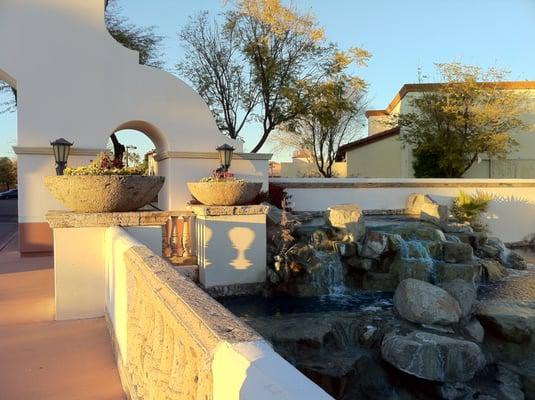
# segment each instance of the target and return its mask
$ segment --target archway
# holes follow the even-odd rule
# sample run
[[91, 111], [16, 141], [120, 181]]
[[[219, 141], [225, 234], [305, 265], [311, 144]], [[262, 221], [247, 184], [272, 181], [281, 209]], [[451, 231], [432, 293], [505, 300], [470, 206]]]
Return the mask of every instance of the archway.
[[158, 170], [156, 160], [156, 154], [166, 148], [167, 144], [164, 136], [158, 128], [148, 122], [136, 120], [124, 123], [117, 127], [111, 135], [106, 147], [113, 153], [115, 161], [123, 166], [132, 166], [143, 163], [146, 165], [148, 175], [158, 175]]
[[[155, 127], [149, 124], [136, 121], [123, 124], [111, 134], [106, 147], [113, 155], [116, 161], [127, 167], [131, 167], [143, 165], [146, 169], [148, 175], [158, 175], [158, 171], [155, 159], [157, 152], [158, 145], [154, 138], [158, 141], [162, 141]], [[163, 144], [159, 143], [160, 147]]]

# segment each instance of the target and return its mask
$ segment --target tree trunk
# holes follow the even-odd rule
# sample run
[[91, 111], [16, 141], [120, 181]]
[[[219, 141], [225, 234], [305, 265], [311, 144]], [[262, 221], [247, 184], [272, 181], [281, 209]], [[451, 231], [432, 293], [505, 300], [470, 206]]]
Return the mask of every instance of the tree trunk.
[[257, 144], [251, 151], [251, 153], [256, 153], [261, 149], [268, 137], [271, 131], [265, 131], [259, 142]]
[[120, 143], [114, 132], [110, 137], [111, 140], [113, 145], [114, 157], [114, 165], [118, 168], [123, 168], [123, 160], [124, 154], [126, 149], [124, 145]]

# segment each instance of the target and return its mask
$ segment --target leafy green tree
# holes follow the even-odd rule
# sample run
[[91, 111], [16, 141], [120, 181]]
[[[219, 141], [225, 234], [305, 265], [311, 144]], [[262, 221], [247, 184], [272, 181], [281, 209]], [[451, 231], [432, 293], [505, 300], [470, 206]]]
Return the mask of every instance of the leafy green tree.
[[353, 139], [363, 124], [366, 104], [365, 99], [366, 84], [362, 79], [348, 73], [348, 67], [352, 64], [365, 65], [369, 55], [365, 54], [358, 48], [351, 51], [343, 53], [336, 50], [325, 70], [323, 79], [319, 81], [313, 80], [300, 81], [299, 98], [293, 100], [294, 106], [298, 108], [295, 118], [283, 126], [290, 133], [298, 137], [301, 145], [299, 150], [303, 150], [310, 155], [320, 174], [325, 177], [333, 177], [332, 169], [341, 145]]
[[182, 63], [177, 64], [177, 69], [182, 76], [188, 79], [210, 108], [217, 122], [219, 129], [234, 139], [238, 138], [241, 130], [250, 119], [254, 108], [258, 105], [259, 92], [251, 77], [251, 73], [243, 56], [240, 52], [237, 34], [233, 26], [222, 26], [215, 20], [210, 20], [207, 11], [191, 17], [189, 22], [179, 33], [179, 37], [185, 52]]
[[413, 111], [397, 116], [397, 123], [403, 128], [401, 138], [403, 144], [412, 146], [415, 159], [413, 166], [416, 177], [440, 177], [455, 178], [462, 177], [481, 155], [485, 154], [491, 158], [503, 158], [518, 144], [511, 135], [512, 131], [526, 131], [530, 128], [521, 117], [532, 109], [533, 99], [524, 91], [504, 89], [499, 82], [504, 81], [508, 72], [492, 68], [487, 70], [458, 63], [436, 64], [442, 83], [429, 86], [427, 90], [414, 97], [410, 102]]
[[3, 157], [0, 160], [0, 183], [6, 191], [8, 190], [17, 184], [17, 165], [16, 161], [9, 159], [11, 158]]
[[[179, 35], [187, 56], [178, 68], [184, 78], [188, 79], [209, 105], [216, 116], [220, 128], [234, 138], [250, 116], [262, 125], [261, 136], [251, 152], [259, 152], [271, 133], [294, 120], [302, 109], [304, 90], [303, 82], [316, 83], [325, 78], [326, 65], [332, 65], [336, 46], [326, 42], [323, 30], [312, 15], [301, 13], [293, 7], [283, 5], [280, 0], [237, 0], [232, 3], [233, 8], [224, 14], [224, 23], [222, 27], [207, 23], [205, 13], [198, 17]], [[358, 49], [362, 56], [370, 56], [365, 50]], [[239, 123], [236, 115], [242, 116]]]

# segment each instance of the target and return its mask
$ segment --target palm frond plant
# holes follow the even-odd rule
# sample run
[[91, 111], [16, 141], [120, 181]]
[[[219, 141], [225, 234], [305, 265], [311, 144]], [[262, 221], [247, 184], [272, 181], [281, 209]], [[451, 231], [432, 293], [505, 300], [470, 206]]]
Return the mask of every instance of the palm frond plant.
[[487, 230], [486, 224], [481, 219], [482, 214], [486, 212], [490, 203], [494, 199], [494, 195], [481, 191], [477, 191], [473, 195], [460, 190], [458, 197], [453, 201], [452, 212], [455, 218], [462, 222], [467, 222], [477, 231], [482, 231]]

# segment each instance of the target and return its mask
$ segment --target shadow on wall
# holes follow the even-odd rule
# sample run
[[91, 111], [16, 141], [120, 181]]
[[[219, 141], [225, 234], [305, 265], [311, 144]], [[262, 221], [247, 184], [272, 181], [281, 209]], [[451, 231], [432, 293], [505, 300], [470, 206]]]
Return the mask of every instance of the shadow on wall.
[[206, 286], [258, 282], [265, 280], [265, 243], [266, 239], [265, 224], [261, 220], [250, 222], [241, 220], [238, 215], [237, 219], [233, 217], [224, 217], [220, 220], [210, 220], [208, 227], [205, 223], [197, 232], [198, 242], [203, 245], [199, 252], [199, 265], [203, 266], [200, 272], [201, 280]]

